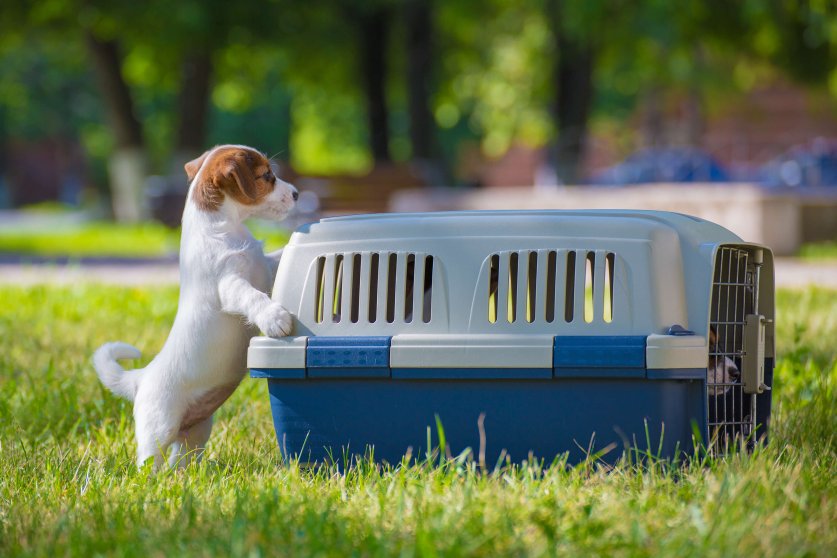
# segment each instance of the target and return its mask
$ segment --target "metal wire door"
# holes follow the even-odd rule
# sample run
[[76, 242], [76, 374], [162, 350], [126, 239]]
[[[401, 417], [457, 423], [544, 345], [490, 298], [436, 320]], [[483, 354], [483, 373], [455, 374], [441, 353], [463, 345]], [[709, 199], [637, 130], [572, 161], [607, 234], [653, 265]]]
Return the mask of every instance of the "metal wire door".
[[723, 451], [742, 440], [750, 441], [755, 430], [756, 396], [745, 393], [741, 380], [742, 360], [744, 356], [744, 329], [746, 315], [758, 312], [759, 266], [746, 248], [721, 247], [716, 256], [710, 314], [710, 333], [709, 360], [707, 372], [707, 395], [709, 415], [709, 431], [711, 446], [717, 451]]

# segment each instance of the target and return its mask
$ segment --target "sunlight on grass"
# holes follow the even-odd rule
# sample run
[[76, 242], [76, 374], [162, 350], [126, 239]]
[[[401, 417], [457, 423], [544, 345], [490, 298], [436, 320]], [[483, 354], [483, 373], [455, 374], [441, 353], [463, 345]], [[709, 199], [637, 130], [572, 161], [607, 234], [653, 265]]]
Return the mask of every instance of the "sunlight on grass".
[[802, 259], [816, 261], [822, 260], [831, 261], [837, 261], [837, 241], [827, 241], [823, 242], [805, 244], [800, 248], [799, 255]]
[[[161, 224], [150, 222], [132, 225], [107, 222], [94, 222], [54, 229], [22, 230], [0, 229], [0, 252], [42, 256], [101, 257], [155, 257], [176, 255], [179, 251], [180, 229], [171, 229]], [[249, 224], [255, 238], [265, 240], [265, 250], [275, 250], [281, 248], [288, 241], [289, 233], [277, 227], [258, 222]]]
[[832, 556], [837, 548], [837, 482], [834, 474], [837, 395], [834, 340], [837, 336], [837, 292], [828, 290], [780, 291], [777, 296], [777, 338], [779, 357], [774, 385], [775, 404], [770, 445], [753, 453], [676, 465], [649, 460], [642, 466], [627, 460], [610, 469], [591, 461], [572, 467], [560, 459], [551, 467], [509, 466], [487, 471], [460, 460], [383, 468], [364, 461], [344, 474], [331, 469], [308, 470], [280, 462], [264, 381], [247, 380], [218, 414], [206, 461], [187, 470], [154, 476], [133, 466], [131, 406], [102, 389], [89, 363], [90, 353], [102, 342], [122, 339], [143, 349], [140, 367], [161, 348], [177, 307], [177, 288], [126, 288], [80, 285], [65, 287], [0, 287], [0, 556], [41, 555], [215, 555], [244, 556], [278, 554], [292, 556], [399, 555], [744, 556]]

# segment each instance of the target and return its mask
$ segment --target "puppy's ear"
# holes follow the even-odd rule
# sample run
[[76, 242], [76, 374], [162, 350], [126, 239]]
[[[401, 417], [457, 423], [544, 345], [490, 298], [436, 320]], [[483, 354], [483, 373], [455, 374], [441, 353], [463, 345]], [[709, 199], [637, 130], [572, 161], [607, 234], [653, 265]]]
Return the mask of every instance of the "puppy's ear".
[[210, 152], [209, 149], [199, 157], [183, 165], [190, 183], [194, 179], [204, 162]]
[[227, 163], [222, 175], [221, 184], [222, 189], [230, 195], [240, 203], [247, 205], [251, 205], [259, 202], [259, 193], [255, 175], [253, 168], [255, 161], [252, 154], [244, 150], [240, 150], [227, 159]]

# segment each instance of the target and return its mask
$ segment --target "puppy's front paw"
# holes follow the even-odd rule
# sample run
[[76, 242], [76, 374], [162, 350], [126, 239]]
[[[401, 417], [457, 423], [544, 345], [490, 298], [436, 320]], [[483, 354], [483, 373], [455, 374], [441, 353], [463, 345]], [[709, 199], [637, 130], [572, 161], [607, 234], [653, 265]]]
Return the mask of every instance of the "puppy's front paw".
[[263, 333], [269, 337], [283, 337], [289, 335], [292, 329], [292, 316], [280, 303], [272, 302], [257, 315], [256, 324]]

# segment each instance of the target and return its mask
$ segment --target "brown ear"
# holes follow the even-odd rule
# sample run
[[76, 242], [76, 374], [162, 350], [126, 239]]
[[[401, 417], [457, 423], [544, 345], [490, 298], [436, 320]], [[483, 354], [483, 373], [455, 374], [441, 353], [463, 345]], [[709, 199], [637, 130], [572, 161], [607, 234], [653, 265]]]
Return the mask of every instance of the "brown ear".
[[245, 151], [240, 151], [228, 159], [228, 165], [223, 174], [222, 189], [230, 195], [240, 203], [247, 205], [258, 203], [258, 196], [256, 180], [252, 167], [253, 163], [253, 158], [251, 154]]
[[204, 162], [210, 152], [209, 149], [199, 157], [183, 165], [190, 183], [194, 179]]

